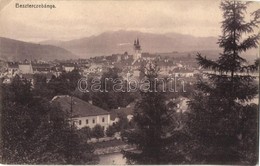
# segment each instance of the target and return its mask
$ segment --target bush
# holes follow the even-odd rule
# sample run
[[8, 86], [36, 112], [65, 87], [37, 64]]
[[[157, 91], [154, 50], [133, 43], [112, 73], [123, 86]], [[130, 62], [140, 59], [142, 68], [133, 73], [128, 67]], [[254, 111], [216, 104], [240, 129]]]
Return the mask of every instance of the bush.
[[92, 135], [92, 132], [90, 128], [88, 127], [85, 127], [81, 128], [79, 131], [78, 129], [78, 133], [81, 139], [82, 138], [84, 140], [85, 140], [91, 139]]
[[102, 125], [97, 124], [92, 130], [92, 135], [93, 137], [98, 139], [104, 137], [104, 129], [100, 126]]
[[109, 126], [106, 131], [106, 136], [111, 137], [113, 137], [116, 132], [116, 130], [114, 126]]

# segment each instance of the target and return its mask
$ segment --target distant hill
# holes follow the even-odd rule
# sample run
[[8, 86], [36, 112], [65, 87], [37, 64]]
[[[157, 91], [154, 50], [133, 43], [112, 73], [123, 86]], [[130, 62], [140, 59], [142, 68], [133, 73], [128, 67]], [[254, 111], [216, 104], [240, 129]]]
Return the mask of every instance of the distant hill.
[[87, 37], [75, 40], [67, 41], [45, 41], [40, 44], [51, 44], [67, 49], [76, 54], [82, 57], [97, 56], [104, 55], [108, 55], [114, 53], [123, 53], [126, 51], [132, 54], [133, 48], [133, 43], [136, 38], [139, 38], [142, 48], [143, 52], [157, 53], [162, 52], [175, 52], [173, 51], [182, 52], [192, 51], [207, 50], [218, 50], [217, 38], [213, 37], [195, 37], [190, 35], [186, 35], [175, 33], [160, 34], [146, 33], [141, 32], [137, 31], [127, 31], [122, 30], [116, 31], [105, 32], [99, 35]]
[[[79, 39], [67, 41], [61, 41], [53, 40], [41, 42], [41, 44], [50, 44], [58, 46], [66, 49], [78, 55], [82, 58], [88, 58], [92, 56], [110, 55], [117, 53], [123, 53], [126, 51], [131, 54], [133, 53], [133, 43], [136, 38], [139, 38], [142, 49], [143, 52], [156, 53], [170, 53], [175, 52], [192, 54], [193, 55], [197, 52], [201, 52], [205, 56], [209, 56], [210, 58], [214, 58], [218, 57], [220, 52], [222, 52], [217, 43], [219, 38], [215, 37], [196, 37], [191, 35], [187, 35], [176, 33], [155, 34], [153, 33], [145, 33], [137, 31], [130, 31], [120, 30], [118, 31], [113, 31], [105, 32], [95, 36], [86, 37]], [[245, 55], [250, 60], [255, 59], [257, 54], [257, 49], [252, 49], [247, 51]], [[171, 56], [175, 56], [177, 54], [168, 54]]]
[[35, 59], [42, 60], [66, 59], [70, 59], [70, 58], [74, 59], [78, 57], [77, 56], [69, 51], [63, 48], [61, 48], [57, 46], [48, 45], [44, 45], [26, 42], [11, 39], [0, 37], [0, 58], [4, 60], [22, 60], [26, 59], [31, 60]]
[[219, 55], [219, 50], [201, 50], [199, 51], [195, 51], [179, 52], [172, 52], [164, 53], [160, 53], [160, 55], [166, 57], [164, 56], [170, 57], [181, 58], [185, 57], [183, 58], [192, 58], [193, 60], [195, 59], [197, 54], [199, 53], [203, 56], [207, 56], [207, 58], [212, 59], [217, 59]]

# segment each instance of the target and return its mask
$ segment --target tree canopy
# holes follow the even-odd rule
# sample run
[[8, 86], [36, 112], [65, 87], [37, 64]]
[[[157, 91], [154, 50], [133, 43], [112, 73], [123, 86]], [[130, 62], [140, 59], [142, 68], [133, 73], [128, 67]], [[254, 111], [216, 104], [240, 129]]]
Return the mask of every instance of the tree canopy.
[[[200, 144], [194, 150], [194, 157], [196, 161], [213, 164], [256, 163], [256, 157], [254, 155], [257, 149], [247, 145], [252, 144], [256, 145], [257, 132], [256, 127], [257, 123], [256, 118], [258, 116], [257, 109], [253, 106], [246, 103], [256, 96], [258, 92], [257, 85], [255, 84], [254, 77], [250, 75], [250, 72], [256, 70], [257, 66], [249, 64], [246, 59], [241, 56], [241, 53], [258, 46], [259, 34], [249, 34], [254, 32], [254, 28], [258, 27], [256, 14], [250, 22], [245, 21], [246, 10], [249, 3], [237, 1], [222, 1], [220, 7], [223, 11], [222, 34], [219, 39], [219, 46], [223, 51], [217, 60], [211, 60], [199, 54], [197, 56], [198, 63], [205, 69], [210, 69], [215, 72], [206, 74], [208, 79], [206, 80], [199, 80], [197, 84], [196, 89], [190, 102], [190, 106], [191, 110], [189, 124], [189, 130]], [[242, 129], [248, 127], [247, 132]], [[248, 135], [252, 136], [249, 140]], [[243, 39], [246, 35], [247, 37]]]
[[35, 96], [31, 89], [31, 84], [26, 80], [21, 80], [17, 75], [11, 85], [1, 85], [1, 123], [1, 151], [2, 163], [7, 164], [94, 164], [99, 160], [93, 153], [94, 149], [83, 140], [80, 137], [77, 133], [75, 128], [71, 127], [68, 119], [68, 115], [57, 106], [55, 105], [51, 105], [49, 101]]

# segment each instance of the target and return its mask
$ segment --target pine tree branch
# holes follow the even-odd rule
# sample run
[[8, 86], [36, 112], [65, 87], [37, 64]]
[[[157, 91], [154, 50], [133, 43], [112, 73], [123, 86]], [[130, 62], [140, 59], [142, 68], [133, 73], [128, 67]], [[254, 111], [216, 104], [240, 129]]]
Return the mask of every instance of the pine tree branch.
[[[256, 25], [260, 24], [260, 9], [257, 10], [250, 14], [252, 15], [250, 16], [254, 16], [254, 19], [253, 20]], [[258, 27], [258, 26], [257, 25], [257, 27]]]
[[200, 90], [206, 93], [210, 93], [213, 92], [214, 88], [213, 88], [208, 84], [204, 82], [198, 82], [196, 85]]
[[206, 57], [202, 57], [200, 53], [197, 53], [197, 57], [196, 60], [198, 61], [199, 65], [203, 67], [204, 69], [208, 69], [217, 70], [221, 67], [216, 62], [212, 60], [208, 60]]
[[257, 48], [259, 42], [258, 42], [260, 38], [260, 33], [256, 35], [252, 35], [248, 37], [248, 38], [243, 41], [242, 42], [238, 47], [238, 50], [241, 51], [247, 51], [249, 49], [253, 48]]

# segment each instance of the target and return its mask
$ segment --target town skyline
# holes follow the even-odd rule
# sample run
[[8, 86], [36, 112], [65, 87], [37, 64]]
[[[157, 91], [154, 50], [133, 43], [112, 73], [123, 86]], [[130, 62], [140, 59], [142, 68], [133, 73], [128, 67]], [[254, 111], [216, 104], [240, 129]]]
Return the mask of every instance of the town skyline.
[[[68, 1], [42, 1], [32, 3], [43, 3], [57, 6], [53, 9], [15, 8], [16, 3], [25, 4], [33, 2], [30, 1], [20, 1], [14, 0], [6, 4], [0, 11], [0, 24], [1, 22], [0, 36], [31, 42], [38, 42], [46, 40], [71, 40], [100, 34], [107, 31], [116, 31], [120, 30], [139, 31], [146, 33], [152, 33], [161, 34], [173, 32], [182, 34], [191, 35], [196, 37], [217, 36], [221, 34], [220, 24], [222, 17], [221, 11], [219, 7], [220, 1], [204, 0], [196, 2], [188, 0], [186, 1], [154, 1], [150, 2], [146, 1]], [[259, 3], [252, 3], [247, 11], [250, 13], [260, 7]]]
[[260, 3], [243, 0], [179, 0], [169, 1], [127, 0], [123, 1], [113, 0], [0, 0], [0, 77], [1, 103], [0, 158], [1, 164], [20, 164], [103, 165], [149, 165], [174, 164], [255, 165], [259, 162], [259, 81]]

